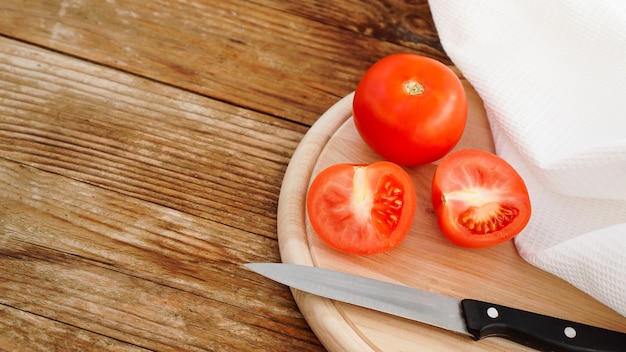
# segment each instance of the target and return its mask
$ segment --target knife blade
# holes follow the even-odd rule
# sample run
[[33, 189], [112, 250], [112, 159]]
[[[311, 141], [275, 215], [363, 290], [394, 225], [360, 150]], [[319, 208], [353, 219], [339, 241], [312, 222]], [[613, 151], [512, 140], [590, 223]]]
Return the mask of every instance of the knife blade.
[[469, 336], [476, 340], [492, 336], [499, 336], [541, 351], [592, 351], [597, 352], [626, 351], [626, 334], [614, 331], [491, 303], [470, 299], [459, 299], [433, 292], [417, 289], [317, 267], [277, 263], [250, 263], [245, 265], [248, 269], [273, 280], [296, 289], [331, 299], [367, 308], [445, 329], [460, 334]]

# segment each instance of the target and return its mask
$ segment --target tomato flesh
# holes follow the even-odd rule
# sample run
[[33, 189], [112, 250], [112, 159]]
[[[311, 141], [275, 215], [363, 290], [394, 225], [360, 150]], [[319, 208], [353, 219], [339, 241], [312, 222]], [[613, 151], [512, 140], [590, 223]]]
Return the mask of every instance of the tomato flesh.
[[353, 111], [355, 127], [367, 145], [387, 160], [401, 165], [412, 166], [428, 163], [439, 159], [452, 150], [461, 138], [465, 127], [467, 114], [467, 98], [461, 81], [448, 67], [436, 60], [413, 54], [395, 54], [382, 58], [367, 70], [356, 88], [353, 103]]
[[485, 151], [469, 149], [452, 153], [443, 158], [435, 173], [432, 183], [432, 201], [440, 231], [452, 242], [463, 247], [477, 248], [492, 246], [506, 241], [517, 235], [527, 224], [531, 215], [531, 203], [525, 183], [521, 177], [510, 164], [494, 154]]
[[369, 165], [337, 164], [326, 169], [316, 176], [309, 189], [307, 199], [307, 213], [313, 229], [323, 241], [332, 247], [345, 253], [364, 255], [385, 252], [398, 246], [407, 235], [414, 217], [416, 204], [416, 197], [412, 181], [407, 173], [399, 166], [391, 162], [381, 161]]

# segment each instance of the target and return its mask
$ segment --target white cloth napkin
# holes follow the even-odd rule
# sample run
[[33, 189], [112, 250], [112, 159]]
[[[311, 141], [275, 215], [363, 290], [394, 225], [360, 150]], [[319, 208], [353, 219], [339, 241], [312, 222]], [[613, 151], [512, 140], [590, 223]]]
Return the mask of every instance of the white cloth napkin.
[[626, 1], [549, 0], [430, 0], [431, 10], [443, 47], [455, 64], [472, 84], [484, 101], [498, 154], [514, 166], [526, 181], [530, 194], [533, 211], [529, 225], [514, 239], [519, 254], [527, 261], [568, 281], [626, 317]]

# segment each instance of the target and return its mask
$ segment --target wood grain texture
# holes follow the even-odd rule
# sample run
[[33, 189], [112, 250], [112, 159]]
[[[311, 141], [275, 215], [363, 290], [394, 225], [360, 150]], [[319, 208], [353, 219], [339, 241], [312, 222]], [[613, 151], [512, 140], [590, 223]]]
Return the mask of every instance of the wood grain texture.
[[134, 352], [141, 352], [149, 350], [105, 336], [65, 324], [11, 307], [0, 305], [0, 329], [4, 332], [0, 336], [0, 348], [4, 351], [49, 351], [53, 349], [62, 350], [86, 350], [95, 349], [119, 352], [125, 351]]
[[[419, 32], [412, 32], [411, 20], [403, 19], [401, 23], [387, 23], [397, 11], [405, 11], [406, 17], [426, 18], [427, 28], [426, 43], [437, 43], [428, 9], [424, 2], [418, 6], [406, 5], [403, 1], [373, 2], [370, 8], [364, 8], [359, 0], [336, 5], [323, 1], [310, 2], [250, 1], [115, 1], [75, 0], [53, 1], [22, 0], [3, 3], [0, 7], [0, 33], [76, 56], [200, 93], [233, 104], [311, 125], [323, 111], [341, 97], [353, 90], [363, 71], [379, 58], [400, 51], [413, 51], [440, 58], [444, 56], [439, 49], [433, 50], [425, 44], [408, 47], [394, 43], [390, 38], [400, 33], [399, 43], [422, 42]], [[378, 14], [373, 19], [368, 16], [354, 16], [354, 8], [361, 14]], [[371, 36], [386, 32], [382, 40]], [[377, 27], [376, 33], [367, 29], [373, 25]]]
[[276, 340], [308, 351], [316, 346], [315, 338], [309, 334], [308, 340], [293, 340], [292, 335], [306, 337], [307, 328], [295, 310], [289, 293], [276, 285], [259, 285], [257, 277], [240, 267], [240, 263], [255, 261], [274, 261], [278, 259], [269, 239], [244, 233], [228, 227], [151, 203], [130, 198], [120, 199], [117, 193], [54, 174], [0, 159], [3, 195], [0, 210], [3, 231], [0, 237], [0, 304], [145, 348], [160, 350], [270, 350]]
[[405, 47], [417, 50], [423, 55], [435, 58], [447, 64], [451, 64], [440, 43], [433, 19], [428, 4], [427, 0], [400, 1], [396, 0], [376, 1], [347, 0], [343, 1], [320, 1], [301, 1], [297, 2], [283, 1], [261, 1], [264, 5], [275, 8], [336, 27], [343, 28], [367, 36], [401, 45]]
[[5, 83], [0, 87], [4, 113], [0, 133], [0, 143], [3, 157], [121, 192], [130, 196], [165, 205], [266, 236], [275, 237], [275, 224], [272, 220], [277, 201], [280, 179], [291, 154], [306, 128], [302, 126], [244, 110], [142, 79], [4, 39], [0, 39], [0, 79]]
[[[61, 339], [77, 329], [104, 337], [101, 343], [118, 340], [123, 348], [144, 348], [156, 350], [320, 350], [319, 344], [297, 310], [288, 289], [276, 284], [267, 284], [240, 266], [249, 261], [279, 261], [275, 238], [275, 213], [282, 172], [306, 127], [215, 101], [171, 87], [0, 37], [0, 95], [2, 102], [0, 118], [0, 256], [0, 306], [57, 322], [51, 331], [33, 336], [32, 348], [49, 341], [49, 348], [82, 349], [82, 337]], [[12, 335], [24, 336], [19, 324], [3, 331], [1, 349], [11, 350]]]

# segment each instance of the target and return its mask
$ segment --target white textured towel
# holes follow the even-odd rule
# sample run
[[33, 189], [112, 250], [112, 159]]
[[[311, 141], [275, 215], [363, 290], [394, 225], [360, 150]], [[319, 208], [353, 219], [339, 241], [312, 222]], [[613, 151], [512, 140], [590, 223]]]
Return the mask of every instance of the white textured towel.
[[529, 225], [514, 239], [518, 251], [525, 260], [568, 281], [626, 317], [626, 1], [489, 0], [429, 0], [434, 20], [445, 51], [483, 99], [492, 130], [497, 154], [513, 165], [526, 181], [530, 194], [533, 212]]

